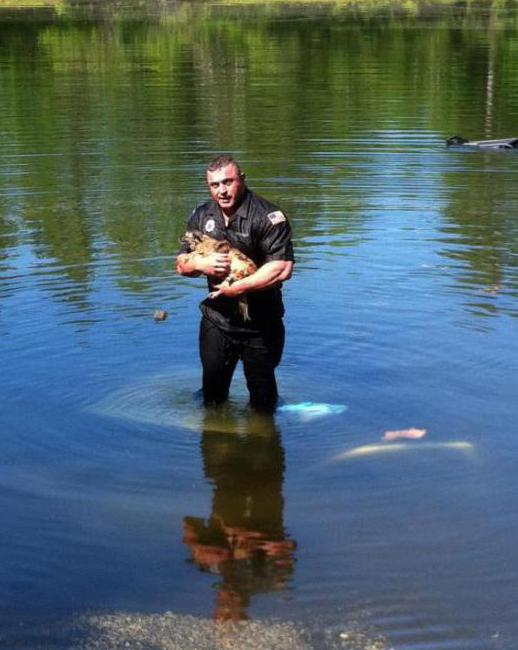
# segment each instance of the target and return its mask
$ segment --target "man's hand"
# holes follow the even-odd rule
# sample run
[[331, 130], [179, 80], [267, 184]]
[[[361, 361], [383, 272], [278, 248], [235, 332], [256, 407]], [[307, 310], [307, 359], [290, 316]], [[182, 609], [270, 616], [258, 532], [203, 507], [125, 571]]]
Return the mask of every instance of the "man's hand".
[[225, 283], [215, 285], [214, 290], [209, 293], [208, 297], [212, 299], [216, 298], [221, 295], [229, 297], [236, 297], [244, 293], [244, 290], [240, 289], [239, 281], [230, 285]]
[[199, 256], [198, 269], [207, 276], [224, 277], [230, 272], [230, 255], [215, 252], [205, 256]]
[[180, 274], [188, 276], [197, 276], [201, 274], [219, 278], [223, 278], [227, 276], [230, 270], [230, 258], [228, 254], [214, 252], [208, 255], [204, 256], [197, 253], [183, 254], [179, 255], [177, 259], [177, 270]]

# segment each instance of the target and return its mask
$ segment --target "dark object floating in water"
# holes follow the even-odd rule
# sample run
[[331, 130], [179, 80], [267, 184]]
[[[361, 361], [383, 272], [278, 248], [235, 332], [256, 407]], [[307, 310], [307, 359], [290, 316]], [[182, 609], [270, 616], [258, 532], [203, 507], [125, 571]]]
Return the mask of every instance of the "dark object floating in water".
[[485, 150], [514, 150], [518, 151], [518, 137], [492, 140], [469, 141], [462, 137], [457, 135], [456, 135], [446, 139], [446, 145], [449, 147], [467, 147]]
[[167, 319], [168, 315], [167, 311], [163, 310], [156, 310], [153, 316], [155, 321], [159, 322], [160, 321], [164, 321]]

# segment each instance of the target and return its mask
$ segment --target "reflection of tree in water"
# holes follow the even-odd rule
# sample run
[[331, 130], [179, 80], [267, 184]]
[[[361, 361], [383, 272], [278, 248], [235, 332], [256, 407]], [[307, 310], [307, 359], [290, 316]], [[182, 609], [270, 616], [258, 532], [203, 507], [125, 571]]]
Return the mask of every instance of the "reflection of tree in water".
[[208, 519], [188, 516], [184, 518], [184, 540], [191, 552], [192, 560], [201, 570], [220, 575], [221, 579], [217, 586], [217, 597], [214, 617], [218, 620], [241, 620], [247, 618], [246, 610], [253, 595], [284, 589], [293, 571], [295, 542], [287, 537], [283, 524], [283, 503], [282, 488], [284, 469], [284, 452], [272, 418], [260, 417], [261, 431], [244, 434], [223, 433], [204, 428], [201, 443], [205, 475], [213, 484], [212, 514]]
[[[4, 88], [0, 140], [9, 153], [0, 182], [0, 194], [9, 196], [9, 210], [28, 228], [24, 236], [40, 257], [56, 258], [66, 282], [65, 299], [85, 309], [97, 278], [98, 260], [104, 261], [107, 243], [111, 260], [110, 277], [125, 294], [153, 293], [166, 266], [148, 260], [175, 254], [188, 212], [204, 197], [203, 168], [211, 151], [237, 150], [254, 189], [279, 202], [292, 219], [301, 265], [314, 255], [342, 253], [343, 246], [356, 246], [371, 235], [367, 223], [376, 208], [386, 206], [385, 190], [396, 193], [392, 171], [402, 164], [390, 145], [387, 159], [376, 132], [405, 132], [426, 106], [427, 130], [475, 136], [485, 128], [506, 135], [513, 135], [517, 83], [515, 69], [517, 15], [492, 2], [490, 12], [471, 2], [455, 3], [454, 17], [413, 2], [398, 3], [399, 10], [391, 12], [371, 1], [351, 2], [351, 12], [320, 12], [311, 7], [306, 20], [300, 20], [301, 8], [222, 7], [155, 0], [147, 2], [56, 0], [60, 15], [44, 6], [27, 14], [2, 11], [0, 88]], [[501, 287], [499, 249], [492, 260], [484, 256], [483, 265], [491, 269], [483, 283], [491, 293]], [[398, 198], [431, 178], [428, 156], [423, 157], [418, 179], [410, 175]], [[278, 19], [295, 12], [297, 20]], [[63, 293], [56, 283], [56, 294], [63, 301]], [[96, 20], [75, 20], [84, 14]], [[150, 20], [136, 19], [147, 12]], [[513, 242], [504, 232], [503, 243]], [[474, 182], [476, 198], [482, 194]]]
[[[513, 217], [518, 196], [511, 184], [509, 174], [505, 173], [507, 158], [492, 154], [476, 154], [463, 161], [466, 169], [462, 190], [455, 188], [452, 192], [450, 203], [443, 212], [444, 222], [441, 227], [442, 235], [440, 240], [443, 245], [441, 256], [456, 263], [455, 287], [463, 291], [470, 288], [469, 306], [486, 315], [495, 314], [506, 308], [497, 304], [494, 299], [503, 289], [515, 295], [517, 286], [516, 243], [517, 226]], [[479, 296], [473, 304], [473, 295]]]

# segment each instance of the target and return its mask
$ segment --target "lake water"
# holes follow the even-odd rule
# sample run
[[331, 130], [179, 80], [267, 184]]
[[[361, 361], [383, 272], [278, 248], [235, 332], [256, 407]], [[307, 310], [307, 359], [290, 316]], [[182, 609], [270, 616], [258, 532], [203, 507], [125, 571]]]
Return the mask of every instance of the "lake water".
[[[7, 648], [100, 648], [298, 647], [361, 650], [511, 650], [518, 647], [517, 383], [518, 361], [518, 153], [450, 150], [444, 140], [455, 133], [474, 139], [518, 136], [518, 11], [514, 3], [457, 2], [449, 7], [379, 6], [377, 10], [329, 5], [148, 5], [146, 9], [105, 2], [97, 8], [63, 1], [55, 8], [0, 11], [0, 328], [2, 383], [0, 458], [0, 646]], [[309, 401], [345, 407], [311, 418], [288, 412], [262, 419], [249, 413], [242, 374], [235, 375], [230, 403], [220, 413], [204, 412], [199, 403], [198, 304], [205, 294], [205, 282], [176, 276], [172, 265], [185, 222], [194, 206], [205, 200], [204, 164], [218, 152], [233, 152], [246, 171], [250, 187], [281, 205], [292, 221], [297, 261], [294, 276], [285, 286], [287, 344], [277, 378], [285, 404]], [[381, 444], [385, 430], [427, 429], [425, 438], [371, 454], [346, 454], [356, 447]], [[212, 618], [250, 623], [210, 631]], [[158, 307], [170, 313], [165, 323], [153, 322]]]

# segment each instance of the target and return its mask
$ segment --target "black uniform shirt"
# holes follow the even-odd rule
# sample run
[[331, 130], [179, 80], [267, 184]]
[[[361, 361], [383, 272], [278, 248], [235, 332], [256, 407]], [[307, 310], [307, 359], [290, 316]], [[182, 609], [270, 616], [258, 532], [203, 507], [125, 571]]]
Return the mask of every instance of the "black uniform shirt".
[[[197, 230], [217, 240], [226, 240], [250, 258], [259, 267], [270, 261], [294, 261], [290, 226], [284, 214], [273, 204], [247, 189], [240, 205], [230, 219], [227, 227], [218, 204], [211, 200], [196, 208], [188, 220], [188, 230]], [[249, 307], [250, 321], [245, 322], [239, 314], [237, 299], [221, 296], [215, 299], [206, 298], [200, 305], [203, 315], [220, 327], [231, 332], [246, 332], [262, 330], [273, 320], [281, 318], [284, 313], [280, 286], [246, 294]], [[209, 292], [220, 280], [208, 278]], [[189, 248], [183, 244], [180, 253], [189, 253]]]

